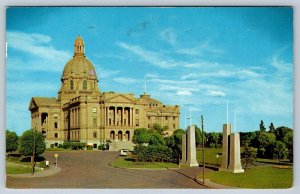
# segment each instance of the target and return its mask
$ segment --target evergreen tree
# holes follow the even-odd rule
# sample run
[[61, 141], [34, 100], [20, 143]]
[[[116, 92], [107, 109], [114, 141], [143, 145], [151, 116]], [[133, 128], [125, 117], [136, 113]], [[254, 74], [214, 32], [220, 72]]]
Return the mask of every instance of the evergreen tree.
[[265, 128], [263, 120], [261, 120], [261, 122], [259, 126], [260, 127], [260, 131], [264, 132], [265, 130], [266, 132], [266, 128]]
[[275, 128], [272, 122], [271, 123], [269, 127], [269, 132], [271, 133], [275, 133]]

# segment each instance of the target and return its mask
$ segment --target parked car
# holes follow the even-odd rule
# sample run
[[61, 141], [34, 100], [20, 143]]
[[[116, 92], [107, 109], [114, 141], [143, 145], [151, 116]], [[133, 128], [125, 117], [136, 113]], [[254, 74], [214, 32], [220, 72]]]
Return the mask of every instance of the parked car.
[[121, 149], [119, 152], [121, 153], [118, 155], [122, 156], [126, 156], [130, 154], [130, 150], [126, 149]]

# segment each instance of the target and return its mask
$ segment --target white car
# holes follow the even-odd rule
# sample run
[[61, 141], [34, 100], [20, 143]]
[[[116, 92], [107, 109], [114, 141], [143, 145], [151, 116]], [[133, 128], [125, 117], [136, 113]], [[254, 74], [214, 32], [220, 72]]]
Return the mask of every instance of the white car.
[[127, 156], [128, 155], [130, 151], [127, 149], [121, 149], [120, 152], [120, 156]]

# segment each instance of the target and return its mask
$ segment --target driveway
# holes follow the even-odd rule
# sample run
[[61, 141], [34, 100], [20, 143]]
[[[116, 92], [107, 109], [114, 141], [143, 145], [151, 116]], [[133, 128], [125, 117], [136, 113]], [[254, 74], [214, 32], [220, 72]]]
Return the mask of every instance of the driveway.
[[68, 152], [45, 152], [44, 156], [52, 165], [55, 161], [54, 154], [59, 153], [58, 162], [58, 166], [62, 169], [57, 173], [49, 177], [29, 178], [23, 178], [7, 177], [7, 187], [12, 188], [174, 188], [172, 189], [179, 188], [208, 188], [198, 184], [193, 180], [195, 176], [202, 172], [200, 167], [196, 167], [174, 170], [149, 170], [121, 169], [112, 167], [108, 164], [118, 156], [118, 152], [98, 151], [70, 151]]

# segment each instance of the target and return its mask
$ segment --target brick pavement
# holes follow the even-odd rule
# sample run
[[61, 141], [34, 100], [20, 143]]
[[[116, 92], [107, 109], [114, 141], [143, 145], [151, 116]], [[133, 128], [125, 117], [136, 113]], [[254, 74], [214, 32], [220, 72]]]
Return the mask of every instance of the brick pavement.
[[[117, 152], [97, 151], [72, 151], [68, 152], [57, 152], [59, 154], [58, 165], [62, 170], [51, 176], [45, 177], [30, 178], [10, 177], [8, 175], [6, 185], [10, 188], [175, 188], [193, 188], [195, 189], [208, 188], [195, 182], [194, 179], [197, 174], [201, 173], [201, 168], [195, 167], [182, 169], [158, 170], [150, 170], [122, 169], [112, 167], [108, 165], [118, 154]], [[46, 152], [44, 154], [45, 158], [53, 164], [55, 161], [54, 155], [56, 152]]]

